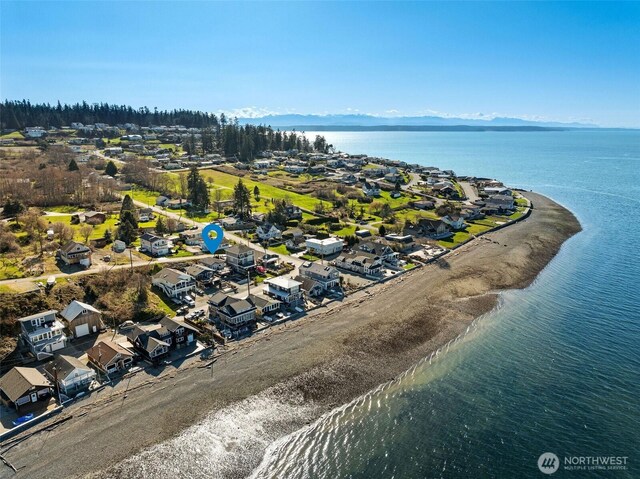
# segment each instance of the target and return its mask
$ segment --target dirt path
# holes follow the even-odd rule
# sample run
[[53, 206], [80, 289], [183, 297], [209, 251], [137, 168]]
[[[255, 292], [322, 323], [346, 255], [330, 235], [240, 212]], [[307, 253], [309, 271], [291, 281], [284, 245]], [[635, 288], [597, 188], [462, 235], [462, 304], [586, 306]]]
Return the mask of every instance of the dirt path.
[[[70, 407], [64, 414], [80, 415], [51, 431], [36, 435], [7, 451], [0, 451], [18, 470], [17, 476], [7, 467], [0, 471], [0, 477], [55, 478], [82, 476], [93, 472], [109, 470], [103, 477], [118, 477], [113, 465], [142, 449], [172, 437], [210, 412], [279, 384], [285, 398], [293, 390], [316, 404], [319, 414], [347, 401], [394, 377], [466, 329], [474, 318], [492, 309], [496, 303], [495, 290], [526, 287], [553, 257], [565, 240], [580, 230], [578, 222], [570, 212], [543, 196], [527, 193], [534, 206], [533, 214], [526, 220], [485, 236], [467, 245], [437, 264], [430, 264], [384, 284], [349, 297], [345, 302], [319, 312], [297, 322], [243, 342], [221, 359], [214, 371], [192, 368], [130, 392], [125, 396], [86, 408]], [[254, 465], [246, 464], [247, 472]], [[292, 431], [300, 425], [291, 425]]]

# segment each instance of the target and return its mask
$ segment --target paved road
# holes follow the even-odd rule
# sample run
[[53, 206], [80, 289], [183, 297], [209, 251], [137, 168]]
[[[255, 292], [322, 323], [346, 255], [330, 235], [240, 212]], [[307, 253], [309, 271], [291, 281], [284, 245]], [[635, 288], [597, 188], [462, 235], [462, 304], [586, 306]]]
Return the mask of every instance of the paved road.
[[478, 199], [479, 199], [479, 197], [475, 188], [467, 181], [459, 181], [459, 183], [463, 190], [469, 202], [472, 203]]

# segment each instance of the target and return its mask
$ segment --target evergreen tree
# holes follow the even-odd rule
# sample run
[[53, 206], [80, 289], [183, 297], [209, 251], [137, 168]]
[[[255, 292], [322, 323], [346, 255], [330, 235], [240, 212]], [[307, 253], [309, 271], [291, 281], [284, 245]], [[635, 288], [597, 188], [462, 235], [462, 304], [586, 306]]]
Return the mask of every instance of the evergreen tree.
[[114, 177], [117, 175], [118, 171], [117, 167], [113, 161], [109, 161], [106, 166], [105, 169], [105, 174]]
[[167, 233], [167, 227], [162, 216], [159, 216], [155, 227], [155, 232], [158, 234], [162, 235]]
[[379, 235], [383, 237], [386, 235], [386, 229], [384, 225], [381, 225], [379, 228]]
[[250, 193], [249, 191], [240, 178], [234, 188], [233, 198], [234, 204], [234, 212], [244, 219], [251, 215]]
[[198, 210], [203, 211], [208, 208], [210, 202], [209, 198], [208, 189], [206, 183], [198, 171], [197, 167], [192, 166], [187, 177], [187, 183], [188, 197], [194, 207]]
[[127, 244], [131, 244], [136, 239], [138, 226], [136, 216], [135, 206], [132, 199], [129, 195], [125, 195], [122, 203], [120, 215], [120, 224], [117, 231], [117, 238]]
[[75, 160], [76, 159], [71, 159], [71, 160], [68, 165], [68, 171], [78, 171], [79, 169], [79, 168]]
[[255, 185], [253, 192], [256, 203], [260, 201], [260, 190], [258, 186], [259, 185]]
[[25, 211], [25, 205], [20, 201], [16, 199], [8, 198], [4, 204], [3, 211], [3, 215], [8, 218], [11, 217], [16, 217]]

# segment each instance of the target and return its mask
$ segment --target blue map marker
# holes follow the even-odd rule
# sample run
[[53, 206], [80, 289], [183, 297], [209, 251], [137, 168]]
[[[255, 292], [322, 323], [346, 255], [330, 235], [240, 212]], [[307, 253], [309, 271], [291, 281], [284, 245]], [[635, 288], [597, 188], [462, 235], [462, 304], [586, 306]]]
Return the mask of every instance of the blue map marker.
[[[213, 254], [217, 251], [221, 244], [223, 239], [223, 229], [218, 224], [211, 223], [204, 227], [202, 233], [202, 237], [205, 244], [209, 252]], [[212, 239], [209, 235], [212, 231], [216, 233], [216, 237]]]

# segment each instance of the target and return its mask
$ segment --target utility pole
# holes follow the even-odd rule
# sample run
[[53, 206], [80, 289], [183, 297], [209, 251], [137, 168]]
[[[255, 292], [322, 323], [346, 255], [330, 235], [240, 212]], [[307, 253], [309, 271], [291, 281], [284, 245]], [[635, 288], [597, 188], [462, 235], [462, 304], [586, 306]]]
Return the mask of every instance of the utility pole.
[[132, 271], [133, 271], [133, 267], [132, 252], [132, 248], [131, 245], [129, 249], [130, 255], [130, 266]]

